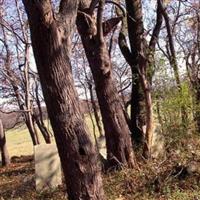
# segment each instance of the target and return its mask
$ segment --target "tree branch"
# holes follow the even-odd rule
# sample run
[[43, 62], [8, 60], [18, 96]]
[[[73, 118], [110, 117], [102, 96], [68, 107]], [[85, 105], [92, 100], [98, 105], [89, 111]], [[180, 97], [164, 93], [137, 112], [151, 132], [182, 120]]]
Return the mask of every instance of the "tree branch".
[[125, 35], [124, 21], [123, 19], [122, 24], [121, 31], [120, 31], [118, 39], [118, 44], [121, 51], [124, 57], [129, 65], [132, 66], [133, 64], [132, 54], [128, 46]]
[[157, 0], [157, 15], [156, 24], [153, 31], [151, 39], [149, 45], [150, 51], [154, 51], [151, 53], [155, 52], [155, 50], [156, 42], [158, 41], [158, 37], [161, 29], [163, 19], [161, 9], [161, 4], [160, 0]]
[[105, 3], [105, 0], [99, 0], [99, 5], [97, 15], [97, 37], [100, 43], [103, 43], [104, 42], [103, 31], [102, 20], [103, 22], [103, 11]]

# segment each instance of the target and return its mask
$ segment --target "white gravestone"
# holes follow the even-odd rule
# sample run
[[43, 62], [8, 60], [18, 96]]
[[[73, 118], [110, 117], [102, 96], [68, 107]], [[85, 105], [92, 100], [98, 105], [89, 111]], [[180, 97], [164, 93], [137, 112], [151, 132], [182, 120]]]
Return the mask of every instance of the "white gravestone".
[[34, 148], [35, 167], [36, 181], [36, 191], [40, 191], [53, 188], [56, 188], [57, 186], [62, 184], [62, 179], [61, 170], [60, 157], [59, 159], [57, 148], [55, 144], [42, 144], [40, 145], [36, 145]]

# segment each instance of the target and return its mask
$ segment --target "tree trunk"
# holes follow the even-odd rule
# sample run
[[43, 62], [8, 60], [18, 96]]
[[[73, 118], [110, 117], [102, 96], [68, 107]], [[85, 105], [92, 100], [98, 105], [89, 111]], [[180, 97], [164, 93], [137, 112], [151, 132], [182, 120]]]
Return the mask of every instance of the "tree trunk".
[[[145, 125], [145, 114], [141, 114], [144, 112], [144, 91], [142, 90], [142, 86], [138, 71], [139, 63], [139, 53], [141, 50], [141, 40], [143, 33], [142, 10], [142, 6], [140, 0], [133, 1], [131, 0], [126, 0], [126, 8], [128, 13], [127, 18], [128, 27], [128, 31], [130, 46], [130, 50], [129, 50], [125, 37], [125, 31], [126, 31], [123, 26], [122, 28], [119, 37], [119, 45], [123, 55], [130, 66], [132, 71], [132, 82], [131, 105], [131, 126], [132, 138], [134, 142], [138, 145], [142, 145], [143, 141], [144, 134], [142, 130], [142, 126]], [[125, 21], [124, 20], [123, 25], [124, 26], [125, 25]]]
[[31, 137], [32, 141], [32, 142], [34, 146], [40, 144], [38, 134], [34, 124], [34, 122], [32, 118], [30, 111], [29, 113], [24, 113], [25, 121], [25, 123], [27, 127]]
[[46, 144], [50, 144], [51, 142], [50, 134], [49, 133], [47, 129], [43, 123], [41, 123], [41, 122], [38, 117], [38, 115], [37, 117], [34, 113], [33, 115], [33, 119], [34, 117], [35, 122], [37, 125], [46, 143]]
[[51, 139], [50, 134], [46, 127], [44, 123], [43, 116], [42, 108], [41, 105], [39, 97], [39, 86], [37, 82], [36, 83], [35, 93], [36, 95], [36, 101], [38, 108], [38, 110], [39, 114], [37, 115], [38, 114], [33, 112], [33, 117], [37, 125], [40, 130], [40, 132], [41, 132], [46, 143], [49, 144], [51, 143]]
[[102, 130], [100, 117], [98, 113], [98, 109], [96, 103], [94, 99], [92, 84], [90, 82], [88, 88], [89, 86], [89, 89], [90, 95], [92, 107], [93, 109], [94, 115], [96, 122], [99, 132], [99, 134], [102, 138], [103, 134], [103, 130]]
[[[30, 135], [32, 142], [34, 146], [39, 144], [40, 142], [39, 143], [39, 138], [36, 130], [34, 126], [34, 122], [33, 121], [32, 116], [29, 115], [30, 112], [28, 111], [29, 113], [26, 112], [24, 107], [22, 103], [20, 106], [20, 102], [18, 98], [17, 101], [18, 99], [18, 105], [19, 103], [20, 110], [24, 111], [23, 116], [24, 116], [24, 120]], [[17, 98], [19, 96], [15, 94]]]
[[78, 1], [74, 0], [69, 1], [61, 0], [60, 7], [59, 16], [55, 19], [50, 1], [40, 0], [42, 1], [35, 1], [23, 0], [28, 17], [34, 54], [45, 100], [47, 107], [47, 109], [54, 133], [59, 155], [60, 157], [68, 193], [68, 200], [103, 200], [105, 199], [103, 191], [99, 164], [96, 150], [90, 139], [83, 117], [81, 113], [77, 95], [72, 77], [70, 59], [69, 61], [71, 46], [71, 39], [72, 30], [75, 25], [75, 21]]
[[[158, 5], [157, 10], [157, 17], [156, 24], [153, 31], [152, 37], [148, 45], [145, 37], [144, 36], [144, 30], [143, 19], [142, 4], [141, 0], [126, 0], [127, 18], [128, 28], [128, 32], [130, 44], [130, 51], [126, 41], [126, 40], [123, 28], [119, 36], [119, 41], [120, 47], [125, 58], [131, 67], [132, 69], [133, 78], [135, 78], [135, 81], [133, 81], [132, 92], [132, 97], [131, 114], [133, 131], [138, 135], [141, 133], [142, 127], [141, 128], [142, 123], [138, 123], [141, 118], [146, 124], [146, 129], [145, 133], [142, 131], [143, 135], [145, 134], [146, 140], [144, 151], [146, 157], [149, 157], [151, 153], [151, 149], [153, 133], [153, 113], [151, 91], [151, 84], [152, 74], [147, 73], [152, 70], [154, 58], [155, 48], [156, 42], [158, 38], [162, 23], [161, 5], [159, 0], [157, 2]], [[141, 113], [142, 109], [141, 102], [144, 101], [145, 105], [146, 116], [145, 120], [141, 117]], [[142, 88], [142, 90], [139, 89]]]
[[[80, 34], [85, 51], [93, 76], [95, 84], [95, 87], [100, 108], [105, 133], [107, 152], [107, 156], [108, 162], [110, 167], [118, 167], [122, 164], [131, 167], [135, 166], [135, 160], [131, 142], [130, 133], [128, 125], [124, 116], [123, 109], [120, 98], [118, 94], [116, 86], [113, 80], [111, 63], [108, 50], [106, 46], [105, 41], [99, 41], [98, 34], [96, 33], [94, 28], [90, 34], [89, 33], [92, 27], [96, 27], [95, 21], [83, 7], [81, 9], [82, 14], [78, 14], [77, 21], [77, 25], [79, 33]], [[87, 27], [84, 25], [87, 24], [87, 19], [86, 14], [91, 18], [91, 24]]]
[[[105, 52], [106, 48], [104, 45], [102, 49], [97, 47], [93, 42], [86, 46], [83, 37], [82, 39], [87, 57], [92, 71], [95, 83], [97, 95], [103, 122], [105, 133], [107, 152], [107, 157], [110, 162], [110, 166], [118, 165], [119, 163], [133, 167], [135, 164], [132, 146], [130, 137], [130, 133], [129, 128], [124, 116], [123, 110], [120, 99], [117, 92], [112, 76], [111, 66], [110, 59], [108, 56], [108, 52]], [[120, 162], [115, 162], [115, 159]]]
[[[146, 117], [146, 128], [145, 132], [146, 140], [144, 147], [144, 154], [145, 158], [149, 158], [151, 157], [151, 153], [152, 141], [154, 128], [153, 125], [153, 106], [152, 102], [151, 91], [149, 83], [147, 79], [146, 72], [147, 64], [142, 65], [141, 63], [140, 67], [141, 65], [140, 77], [145, 97]], [[141, 57], [143, 63], [145, 63], [145, 61]]]
[[142, 142], [144, 138], [144, 134], [142, 130], [142, 126], [145, 125], [145, 115], [143, 107], [144, 107], [144, 95], [142, 92], [142, 90], [139, 77], [137, 72], [136, 71], [132, 65], [132, 82], [131, 101], [131, 114], [130, 112], [131, 119], [131, 123], [130, 121], [131, 127], [132, 138], [136, 145], [141, 145]]
[[[132, 84], [133, 84], [132, 89], [132, 97], [131, 108], [132, 112], [131, 113], [132, 127], [133, 134], [137, 134], [133, 138], [139, 143], [142, 143], [142, 137], [138, 136], [141, 135], [146, 137], [145, 148], [144, 153], [150, 155], [151, 144], [151, 140], [153, 132], [152, 126], [153, 126], [152, 104], [150, 87], [147, 78], [147, 69], [148, 65], [147, 60], [147, 45], [144, 36], [143, 17], [141, 0], [126, 0], [126, 5], [128, 14], [127, 16], [128, 28], [128, 32], [131, 50], [131, 56], [133, 60], [131, 64], [132, 71], [132, 75], [135, 79]], [[146, 130], [144, 133], [142, 127], [145, 122], [146, 126]], [[140, 114], [145, 105], [145, 115]], [[143, 104], [143, 108], [142, 107]]]
[[1, 119], [0, 120], [0, 147], [2, 162], [2, 166], [8, 166], [10, 164], [10, 160], [8, 152], [6, 145], [6, 140], [5, 133], [3, 127], [3, 125]]
[[143, 110], [144, 95], [142, 91], [139, 75], [137, 67], [138, 65], [136, 59], [136, 55], [132, 54], [132, 53], [129, 49], [128, 45], [126, 42], [125, 25], [124, 27], [125, 21], [123, 21], [121, 30], [119, 34], [118, 43], [121, 51], [128, 64], [130, 65], [132, 72], [132, 87], [130, 104], [131, 106], [130, 119], [129, 126], [132, 134], [131, 135], [132, 139], [138, 148], [142, 143], [144, 134], [142, 130], [142, 126], [145, 125], [145, 119], [143, 114], [144, 108]]

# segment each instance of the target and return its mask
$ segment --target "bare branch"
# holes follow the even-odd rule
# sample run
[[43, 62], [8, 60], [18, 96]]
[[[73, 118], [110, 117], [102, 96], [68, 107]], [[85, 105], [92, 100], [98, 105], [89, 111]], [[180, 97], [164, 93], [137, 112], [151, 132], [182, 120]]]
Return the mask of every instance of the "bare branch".
[[150, 50], [154, 52], [155, 50], [156, 42], [158, 41], [158, 37], [161, 29], [163, 19], [161, 9], [161, 4], [160, 0], [157, 0], [157, 15], [156, 24], [154, 28], [153, 32], [149, 45]]

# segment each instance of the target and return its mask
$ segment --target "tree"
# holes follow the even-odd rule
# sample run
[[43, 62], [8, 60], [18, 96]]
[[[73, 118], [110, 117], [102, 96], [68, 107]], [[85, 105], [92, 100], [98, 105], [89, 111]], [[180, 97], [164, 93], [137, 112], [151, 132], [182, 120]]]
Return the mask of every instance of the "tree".
[[75, 23], [77, 11], [78, 0], [73, 0], [69, 1], [65, 0], [60, 0], [59, 12], [57, 16], [53, 9], [50, 0], [33, 1], [23, 0], [23, 1], [28, 17], [30, 28], [32, 44], [34, 54], [45, 100], [47, 107], [47, 109], [54, 133], [56, 142], [67, 187], [68, 196], [69, 200], [75, 200], [79, 199], [88, 200], [101, 200], [105, 199], [103, 191], [99, 164], [96, 150], [90, 139], [89, 134], [82, 115], [80, 111], [80, 108], [72, 77], [70, 60], [71, 42], [71, 36]]
[[[191, 88], [193, 89], [194, 97], [194, 118], [196, 122], [197, 126], [197, 131], [200, 132], [200, 109], [199, 105], [200, 99], [200, 67], [199, 69], [200, 61], [200, 13], [199, 15], [200, 2], [196, 1], [192, 2], [188, 2], [188, 5], [184, 6], [187, 8], [183, 11], [187, 14], [190, 15], [190, 18], [186, 17], [185, 19], [184, 17], [184, 24], [179, 23], [179, 28], [177, 32], [179, 31], [179, 34], [176, 34], [176, 40], [179, 45], [181, 48], [181, 52], [183, 53], [188, 77], [191, 84]], [[181, 15], [184, 16], [184, 14]]]
[[[168, 37], [167, 44], [167, 57], [169, 60], [170, 65], [172, 68], [174, 72], [174, 75], [178, 89], [181, 95], [183, 95], [182, 92], [183, 94], [181, 83], [178, 66], [178, 63], [176, 53], [173, 36], [173, 31], [170, 24], [170, 19], [167, 12], [165, 7], [164, 6], [162, 2], [161, 5], [161, 10], [163, 17], [165, 21], [167, 33], [167, 39]], [[184, 126], [187, 124], [187, 114], [186, 107], [183, 105], [181, 105], [181, 110], [182, 122]], [[181, 1], [179, 1], [179, 7], [178, 5], [177, 15], [174, 24], [173, 28], [174, 28], [177, 21], [179, 17], [179, 16]]]
[[[25, 123], [29, 131], [33, 144], [34, 145], [35, 145], [39, 144], [39, 140], [35, 127], [35, 125], [32, 119], [31, 110], [29, 89], [29, 85], [28, 68], [27, 70], [28, 66], [29, 68], [27, 60], [25, 57], [25, 64], [24, 77], [23, 81], [25, 86], [24, 89], [24, 97], [21, 93], [20, 86], [19, 82], [21, 82], [20, 76], [12, 69], [12, 62], [13, 62], [12, 58], [12, 54], [9, 47], [7, 38], [7, 34], [3, 25], [1, 25], [2, 30], [3, 34], [3, 39], [2, 41], [5, 48], [6, 53], [5, 54], [5, 59], [3, 59], [4, 64], [2, 69], [4, 76], [4, 80], [6, 81], [2, 81], [5, 83], [10, 82], [7, 84], [11, 85], [11, 90], [14, 94], [15, 97], [17, 101], [18, 106], [20, 110], [23, 114]], [[30, 47], [31, 46], [26, 43], [26, 50], [25, 54], [28, 55], [29, 53]], [[8, 91], [3, 91], [6, 92]]]
[[[81, 37], [84, 49], [92, 72], [95, 85], [96, 92], [101, 112], [105, 135], [106, 141], [108, 165], [111, 167], [117, 167], [122, 164], [131, 167], [135, 166], [135, 160], [131, 141], [129, 128], [124, 115], [123, 109], [119, 95], [117, 89], [113, 80], [113, 76], [111, 60], [109, 54], [106, 44], [104, 36], [109, 33], [112, 29], [121, 19], [121, 17], [117, 18], [109, 19], [111, 21], [102, 22], [102, 18], [105, 1], [102, 0], [98, 2], [94, 0], [93, 2], [87, 1], [83, 1], [79, 6], [79, 10], [77, 20], [77, 25], [78, 31]], [[98, 3], [97, 20], [95, 20], [94, 15], [94, 9]], [[108, 25], [108, 29], [106, 29], [106, 25]]]
[[6, 144], [6, 139], [4, 130], [3, 125], [1, 119], [0, 120], [0, 147], [2, 162], [2, 166], [8, 166], [10, 164], [10, 160]]
[[[39, 83], [37, 83], [38, 76], [36, 72], [31, 69], [32, 66], [31, 61], [31, 45], [30, 45], [28, 29], [26, 27], [26, 23], [24, 18], [24, 12], [21, 8], [18, 1], [15, 1], [15, 6], [13, 12], [15, 18], [14, 22], [7, 17], [7, 13], [10, 12], [5, 1], [1, 8], [1, 14], [0, 19], [1, 29], [0, 29], [2, 37], [1, 44], [2, 49], [1, 54], [1, 83], [2, 98], [4, 98], [4, 102], [9, 104], [2, 110], [11, 112], [13, 109], [22, 115], [25, 123], [29, 131], [33, 144], [34, 145], [39, 144], [39, 140], [38, 133], [36, 127], [36, 123], [40, 131], [44, 137], [46, 143], [51, 143], [50, 135], [45, 126], [42, 119], [37, 117], [37, 109], [35, 109], [37, 106], [41, 117], [42, 113], [40, 106], [40, 102], [38, 102], [38, 97]], [[36, 92], [34, 96], [34, 84]]]
[[32, 116], [33, 120], [34, 120], [43, 136], [46, 143], [49, 144], [51, 143], [51, 137], [50, 132], [46, 127], [44, 123], [43, 117], [43, 113], [41, 103], [41, 101], [39, 97], [39, 81], [35, 80], [35, 95], [38, 111], [37, 113], [33, 108], [33, 112]]
[[[149, 43], [148, 45], [145, 37], [143, 19], [142, 4], [141, 0], [126, 0], [127, 19], [128, 33], [130, 45], [130, 50], [127, 44], [125, 34], [123, 26], [119, 36], [119, 45], [122, 52], [126, 60], [131, 67], [132, 71], [132, 86], [131, 109], [131, 121], [132, 131], [133, 137], [136, 143], [141, 143], [142, 135], [145, 135], [146, 139], [144, 150], [145, 156], [149, 157], [151, 153], [151, 149], [153, 133], [154, 129], [153, 124], [153, 109], [152, 104], [151, 85], [152, 73], [154, 62], [154, 56], [156, 43], [159, 35], [162, 23], [161, 6], [161, 1], [157, 0], [157, 20]], [[145, 119], [146, 129], [144, 134], [142, 130], [143, 119], [141, 119], [141, 101], [144, 101], [145, 105]], [[122, 24], [125, 25], [125, 23]]]
[[[80, 45], [78, 42], [80, 38], [80, 37], [77, 33], [78, 37], [77, 41], [75, 44], [73, 50], [74, 48], [74, 62], [75, 64], [73, 65], [74, 69], [74, 76], [76, 80], [77, 78], [78, 85], [80, 89], [80, 91], [84, 91], [85, 96], [87, 103], [87, 105], [93, 128], [94, 135], [96, 135], [96, 129], [97, 127], [100, 137], [103, 137], [102, 123], [99, 111], [98, 101], [96, 97], [96, 94], [94, 90], [94, 83], [93, 78], [86, 59], [85, 57], [84, 50], [82, 47], [82, 44], [80, 40]], [[92, 112], [95, 120], [95, 123], [93, 119], [92, 114]], [[96, 122], [96, 127], [95, 125]]]

